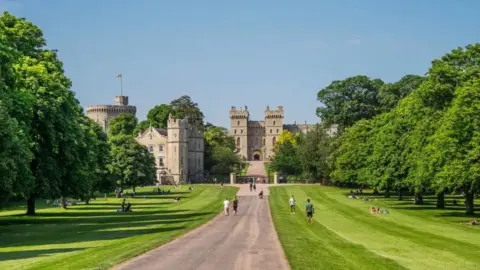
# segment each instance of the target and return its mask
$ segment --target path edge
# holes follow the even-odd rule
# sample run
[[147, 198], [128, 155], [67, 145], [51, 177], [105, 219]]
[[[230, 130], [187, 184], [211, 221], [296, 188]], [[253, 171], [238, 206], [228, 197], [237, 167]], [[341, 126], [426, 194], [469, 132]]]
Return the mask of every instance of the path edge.
[[158, 249], [171, 244], [173, 242], [188, 236], [193, 233], [197, 230], [204, 227], [208, 226], [216, 220], [223, 216], [223, 210], [221, 210], [213, 218], [198, 226], [193, 228], [185, 233], [177, 237], [173, 238], [158, 246], [134, 257], [126, 260], [107, 269], [112, 270], [118, 270], [127, 265], [140, 259], [145, 256], [148, 256], [148, 254]]
[[[280, 254], [282, 258], [282, 262], [286, 268], [284, 269], [291, 269], [291, 267], [289, 263], [282, 244], [279, 238], [278, 233], [276, 229], [271, 211], [270, 205], [269, 196], [267, 198], [268, 214], [271, 220], [271, 225], [270, 225], [273, 229], [275, 237], [275, 241], [277, 242], [277, 246], [278, 246], [280, 250]], [[270, 189], [270, 186], [267, 188]]]

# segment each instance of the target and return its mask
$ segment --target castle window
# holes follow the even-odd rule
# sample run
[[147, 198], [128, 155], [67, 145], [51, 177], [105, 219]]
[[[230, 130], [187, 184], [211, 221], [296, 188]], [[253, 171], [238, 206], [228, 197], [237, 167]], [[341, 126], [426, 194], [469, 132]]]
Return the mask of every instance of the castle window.
[[164, 157], [158, 157], [158, 163], [159, 167], [164, 167]]
[[263, 142], [262, 143], [264, 147], [265, 145], [265, 138], [263, 138]]
[[149, 145], [148, 148], [149, 152], [152, 153], [154, 152], [154, 146], [153, 145]]
[[272, 129], [270, 129], [270, 133], [272, 133]]
[[243, 134], [243, 130], [242, 128], [240, 133]]
[[235, 134], [237, 134], [237, 130], [235, 128], [234, 133]]
[[237, 146], [240, 146], [240, 139], [241, 138], [237, 137], [237, 141], [236, 142]]
[[164, 145], [163, 144], [159, 144], [158, 147], [159, 152], [163, 152], [164, 150]]
[[174, 153], [176, 153], [176, 146], [174, 146]]
[[279, 133], [279, 129], [278, 130], [277, 128], [276, 133]]
[[275, 121], [273, 121], [273, 125], [275, 125]]
[[277, 144], [276, 143], [276, 137], [273, 137], [272, 142], [273, 145]]
[[239, 126], [240, 125], [240, 121], [237, 121], [237, 125]]

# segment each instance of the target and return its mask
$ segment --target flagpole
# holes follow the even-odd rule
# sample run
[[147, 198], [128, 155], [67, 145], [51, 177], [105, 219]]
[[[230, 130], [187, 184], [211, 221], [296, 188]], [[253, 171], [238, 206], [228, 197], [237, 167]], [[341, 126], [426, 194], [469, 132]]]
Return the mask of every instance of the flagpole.
[[123, 73], [120, 77], [121, 91], [121, 96], [123, 96]]

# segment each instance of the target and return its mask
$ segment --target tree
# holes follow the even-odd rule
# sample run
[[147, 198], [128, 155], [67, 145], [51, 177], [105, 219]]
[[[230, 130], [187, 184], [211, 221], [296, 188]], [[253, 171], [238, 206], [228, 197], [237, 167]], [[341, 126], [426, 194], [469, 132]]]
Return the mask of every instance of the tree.
[[[18, 193], [27, 198], [27, 214], [35, 215], [35, 199], [42, 197], [74, 196], [79, 197], [85, 191], [85, 187], [88, 180], [85, 172], [91, 169], [83, 154], [85, 135], [78, 127], [83, 117], [83, 113], [78, 101], [70, 90], [71, 82], [64, 74], [63, 65], [57, 56], [56, 51], [46, 49], [42, 31], [31, 23], [4, 12], [0, 19], [1, 68], [3, 84], [2, 102], [6, 105], [8, 115], [16, 120], [18, 124], [18, 134], [25, 136], [25, 143], [32, 155], [29, 165], [29, 170], [17, 171], [23, 174], [22, 182], [16, 185]], [[34, 180], [31, 184], [28, 179]]]
[[172, 112], [171, 107], [169, 104], [162, 104], [156, 106], [149, 111], [147, 115], [147, 120], [141, 121], [136, 127], [134, 133], [137, 134], [143, 131], [144, 131], [151, 126], [157, 128], [167, 128], [168, 126], [168, 118], [171, 112]]
[[274, 171], [279, 172], [283, 174], [293, 175], [297, 175], [301, 173], [301, 165], [298, 158], [296, 146], [290, 141], [286, 140], [283, 144], [279, 144], [275, 151], [275, 155], [272, 162], [271, 162], [270, 166]]
[[138, 186], [155, 184], [156, 167], [155, 169], [155, 159], [145, 146], [138, 144], [132, 136], [126, 135], [119, 135], [109, 138], [111, 146], [111, 161], [109, 165], [109, 169], [113, 175], [119, 182], [121, 187], [126, 186], [132, 186], [134, 190]]
[[197, 103], [193, 102], [189, 96], [185, 95], [177, 99], [173, 100], [170, 104], [172, 116], [178, 119], [182, 119], [188, 116], [190, 123], [196, 124], [199, 128], [203, 128], [203, 122], [204, 116], [202, 112], [199, 108]]
[[363, 119], [370, 119], [379, 113], [379, 102], [377, 98], [379, 90], [384, 84], [380, 79], [371, 79], [366, 76], [350, 77], [342, 81], [333, 81], [330, 85], [325, 88], [320, 90], [317, 95], [317, 99], [321, 102], [323, 106], [317, 108], [317, 115], [321, 118], [323, 123], [327, 125], [338, 124], [340, 129], [351, 126], [356, 122]]
[[109, 136], [128, 135], [133, 135], [135, 129], [137, 125], [137, 119], [134, 115], [127, 113], [122, 113], [110, 121], [109, 126], [109, 131], [108, 129]]
[[297, 154], [304, 177], [318, 179], [329, 179], [330, 170], [328, 162], [328, 158], [332, 149], [331, 145], [332, 139], [327, 135], [323, 126], [317, 124], [313, 130], [297, 138], [298, 147], [297, 148]]
[[418, 88], [425, 80], [425, 77], [420, 76], [416, 75], [406, 75], [397, 82], [385, 84], [380, 87], [378, 95], [378, 99], [383, 112], [387, 112], [396, 107], [399, 101], [404, 98], [414, 90]]
[[280, 136], [278, 136], [278, 138], [274, 146], [274, 147], [278, 147], [283, 144], [287, 143], [291, 143], [294, 146], [296, 146], [297, 142], [296, 137], [292, 132], [287, 130], [283, 130]]
[[222, 127], [218, 127], [210, 124], [209, 126], [205, 128], [204, 136], [205, 140], [204, 159], [204, 169], [214, 174], [227, 174], [239, 168], [242, 162], [236, 151], [234, 138], [228, 135], [228, 130]]

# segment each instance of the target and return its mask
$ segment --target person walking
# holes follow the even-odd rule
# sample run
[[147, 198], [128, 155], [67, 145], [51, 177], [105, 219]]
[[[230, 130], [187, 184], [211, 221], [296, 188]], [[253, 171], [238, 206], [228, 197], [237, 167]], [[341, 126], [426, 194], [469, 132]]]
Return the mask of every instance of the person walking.
[[293, 195], [292, 194], [289, 200], [289, 202], [291, 213], [291, 214], [295, 214], [295, 208], [296, 210], [295, 204], [295, 200]]
[[234, 215], [236, 215], [238, 207], [238, 200], [236, 196], [235, 197], [233, 203], [233, 207]]
[[256, 185], [257, 184], [253, 183], [253, 189], [255, 193], [256, 191]]
[[251, 193], [253, 188], [253, 184], [251, 181], [249, 185], [250, 187], [250, 188]]
[[224, 211], [226, 217], [227, 216], [229, 215], [229, 201], [227, 197], [223, 203], [224, 207]]
[[312, 224], [312, 220], [314, 212], [314, 208], [312, 202], [311, 204], [310, 199], [307, 199], [307, 201], [305, 209], [306, 214], [308, 219], [308, 223], [311, 224]]

